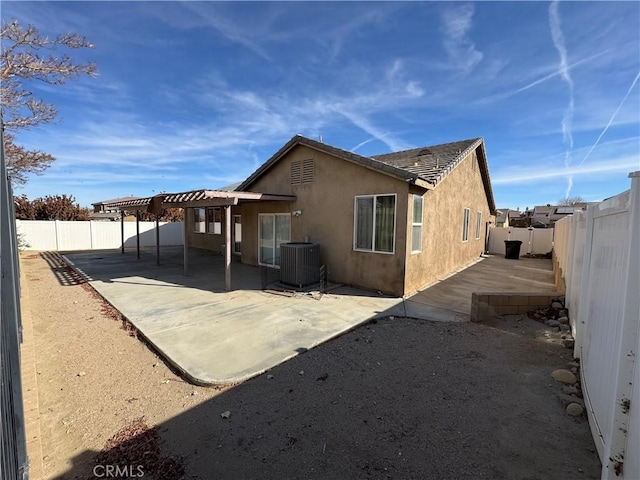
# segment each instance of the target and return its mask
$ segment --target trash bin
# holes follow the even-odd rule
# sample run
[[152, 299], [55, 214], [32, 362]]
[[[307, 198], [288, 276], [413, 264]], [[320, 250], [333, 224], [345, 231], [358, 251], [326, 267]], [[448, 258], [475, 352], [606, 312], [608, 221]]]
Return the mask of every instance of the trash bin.
[[505, 258], [510, 259], [519, 259], [520, 252], [520, 248], [523, 241], [511, 240], [505, 240]]

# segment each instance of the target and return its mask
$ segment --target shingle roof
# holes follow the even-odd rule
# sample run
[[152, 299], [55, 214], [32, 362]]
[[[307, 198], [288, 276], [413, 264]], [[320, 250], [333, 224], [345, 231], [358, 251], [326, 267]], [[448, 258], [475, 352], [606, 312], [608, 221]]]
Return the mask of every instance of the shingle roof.
[[[236, 189], [240, 191], [246, 190], [273, 165], [290, 150], [297, 145], [304, 145], [331, 155], [387, 174], [404, 180], [411, 181], [417, 180], [417, 176], [408, 171], [380, 161], [351, 152], [320, 142], [316, 141], [300, 135], [296, 135], [263, 164]], [[422, 185], [426, 188], [432, 185]]]
[[392, 166], [405, 170], [434, 185], [438, 183], [444, 176], [473, 150], [479, 146], [482, 142], [482, 138], [465, 140], [385, 154], [371, 156], [375, 159]]
[[489, 175], [484, 143], [481, 137], [472, 139], [442, 144], [368, 157], [344, 150], [297, 134], [263, 164], [236, 189], [240, 191], [246, 190], [276, 163], [289, 151], [297, 145], [304, 145], [331, 155], [406, 181], [424, 188], [433, 188], [440, 181], [472, 151], [479, 148], [480, 152], [478, 162], [491, 212], [495, 212], [495, 205]]

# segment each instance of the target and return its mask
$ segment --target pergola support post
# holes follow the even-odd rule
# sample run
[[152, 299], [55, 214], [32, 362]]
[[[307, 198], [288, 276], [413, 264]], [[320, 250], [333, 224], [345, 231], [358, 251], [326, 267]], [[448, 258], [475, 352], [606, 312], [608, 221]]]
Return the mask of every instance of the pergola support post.
[[225, 250], [224, 254], [225, 256], [224, 260], [225, 266], [225, 285], [226, 291], [231, 291], [231, 206], [226, 204], [225, 209]]
[[159, 267], [160, 263], [160, 243], [159, 222], [159, 214], [155, 214], [155, 226], [156, 248], [156, 258], [157, 262], [156, 262]]
[[189, 262], [188, 253], [188, 212], [187, 208], [183, 208], [183, 273], [186, 277], [188, 270], [188, 260]]
[[125, 244], [124, 225], [124, 221], [125, 211], [121, 209], [121, 253], [124, 254], [125, 252]]
[[138, 261], [140, 258], [140, 235], [139, 224], [140, 218], [139, 209], [136, 209], [136, 236], [137, 256]]

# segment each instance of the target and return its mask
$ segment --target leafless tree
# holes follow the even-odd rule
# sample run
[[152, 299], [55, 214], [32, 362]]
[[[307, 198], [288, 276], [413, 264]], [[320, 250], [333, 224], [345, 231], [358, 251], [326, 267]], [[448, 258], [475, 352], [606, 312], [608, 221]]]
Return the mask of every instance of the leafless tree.
[[[96, 66], [93, 62], [77, 63], [68, 55], [59, 51], [65, 49], [70, 50], [94, 47], [85, 38], [74, 33], [63, 33], [52, 39], [40, 34], [34, 25], [29, 24], [25, 28], [16, 21], [2, 23], [0, 30], [0, 108], [5, 129], [13, 132], [52, 122], [59, 113], [54, 105], [34, 96], [27, 86], [34, 81], [40, 81], [52, 85], [62, 85], [69, 79], [83, 75], [96, 76]], [[29, 173], [41, 174], [55, 159], [52, 155], [38, 150], [28, 150], [14, 143], [15, 135], [7, 132], [5, 136], [5, 146], [8, 171], [14, 184], [24, 184]]]
[[566, 197], [558, 201], [558, 205], [561, 206], [571, 206], [576, 204], [585, 203], [585, 201], [582, 197], [578, 196], [573, 196], [575, 197]]

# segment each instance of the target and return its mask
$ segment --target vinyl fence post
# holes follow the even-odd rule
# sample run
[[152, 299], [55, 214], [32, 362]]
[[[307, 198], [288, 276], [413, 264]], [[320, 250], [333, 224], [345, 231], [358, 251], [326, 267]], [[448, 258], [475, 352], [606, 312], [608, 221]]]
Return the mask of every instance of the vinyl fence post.
[[585, 241], [580, 289], [580, 300], [575, 324], [576, 326], [576, 334], [574, 350], [574, 356], [583, 360], [582, 349], [586, 331], [589, 327], [589, 309], [588, 304], [589, 300], [588, 295], [590, 278], [591, 256], [593, 244], [593, 237], [594, 217], [597, 206], [591, 206], [587, 208], [586, 219], [586, 226]]

